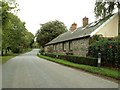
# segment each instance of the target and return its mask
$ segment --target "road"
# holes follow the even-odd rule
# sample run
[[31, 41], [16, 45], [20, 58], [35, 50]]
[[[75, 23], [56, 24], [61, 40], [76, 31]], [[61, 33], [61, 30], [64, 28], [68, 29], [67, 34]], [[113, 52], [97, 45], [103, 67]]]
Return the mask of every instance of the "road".
[[14, 58], [10, 60], [2, 66], [2, 87], [5, 88], [117, 88], [118, 86], [118, 84], [108, 80], [95, 76], [91, 74], [89, 74], [85, 72], [67, 67], [53, 62], [48, 61], [44, 59], [42, 59], [36, 56], [37, 52], [38, 54], [38, 49], [35, 49], [30, 52], [23, 54]]

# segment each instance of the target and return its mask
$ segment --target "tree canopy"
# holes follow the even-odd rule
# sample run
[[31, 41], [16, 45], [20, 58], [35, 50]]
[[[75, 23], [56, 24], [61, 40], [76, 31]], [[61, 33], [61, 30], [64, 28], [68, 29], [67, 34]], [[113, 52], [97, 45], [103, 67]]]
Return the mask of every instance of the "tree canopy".
[[56, 20], [54, 21], [50, 21], [44, 24], [41, 24], [41, 28], [37, 31], [36, 36], [36, 41], [38, 42], [40, 46], [44, 46], [45, 44], [49, 42], [53, 39], [57, 37], [59, 35], [67, 31], [67, 29], [63, 22]]
[[15, 9], [15, 7], [11, 7], [8, 3], [9, 2], [1, 2], [0, 0], [1, 5], [0, 8], [1, 6], [0, 11], [1, 13], [0, 14], [2, 18], [2, 20], [0, 21], [2, 24], [2, 34], [1, 32], [2, 36], [2, 55], [4, 51], [8, 52], [6, 51], [10, 50], [14, 53], [18, 53], [23, 51], [22, 50], [26, 48], [31, 47], [31, 43], [33, 43], [34, 37], [34, 35], [32, 33], [28, 32], [28, 31], [25, 26], [25, 22], [22, 22], [18, 16], [14, 15], [11, 11]]
[[104, 18], [108, 16], [109, 15], [113, 14], [114, 10], [117, 9], [119, 10], [120, 8], [120, 2], [116, 0], [111, 0], [113, 1], [109, 0], [96, 0], [95, 6], [94, 10], [95, 14], [96, 17], [102, 19], [100, 18]]

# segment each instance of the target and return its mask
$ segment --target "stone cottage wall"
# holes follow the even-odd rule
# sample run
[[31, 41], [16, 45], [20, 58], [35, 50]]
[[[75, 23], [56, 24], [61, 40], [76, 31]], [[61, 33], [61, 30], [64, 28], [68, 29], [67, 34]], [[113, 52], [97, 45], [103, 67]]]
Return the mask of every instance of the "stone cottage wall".
[[64, 42], [52, 45], [46, 46], [45, 48], [45, 52], [55, 53], [62, 54], [66, 54], [66, 52], [70, 52], [72, 49], [73, 55], [86, 56], [87, 52], [88, 52], [89, 42], [89, 38], [83, 38], [85, 39], [81, 39], [70, 41]]
[[62, 43], [58, 43], [58, 44], [53, 45], [55, 46], [56, 45], [56, 49], [54, 49], [53, 53], [57, 53], [61, 54], [63, 49], [62, 48]]
[[44, 47], [44, 51], [47, 53], [52, 53], [54, 50], [53, 45], [49, 45]]
[[71, 45], [71, 49], [74, 55], [86, 56], [86, 55], [88, 52], [89, 42], [89, 38], [83, 38], [85, 39], [74, 40], [72, 41], [70, 47]]

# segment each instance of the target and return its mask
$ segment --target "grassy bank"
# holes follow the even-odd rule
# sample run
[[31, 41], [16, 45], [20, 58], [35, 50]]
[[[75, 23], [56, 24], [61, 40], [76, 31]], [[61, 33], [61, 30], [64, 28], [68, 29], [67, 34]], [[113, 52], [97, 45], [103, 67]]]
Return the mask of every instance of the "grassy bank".
[[60, 59], [53, 58], [41, 55], [37, 55], [41, 58], [43, 58], [54, 62], [62, 64], [68, 66], [80, 69], [85, 71], [99, 75], [110, 77], [118, 80], [119, 78], [120, 80], [119, 74], [120, 76], [120, 72], [116, 71], [118, 70], [113, 70], [105, 68], [100, 67], [102, 68], [100, 68], [92, 66], [87, 65], [77, 64], [67, 61]]

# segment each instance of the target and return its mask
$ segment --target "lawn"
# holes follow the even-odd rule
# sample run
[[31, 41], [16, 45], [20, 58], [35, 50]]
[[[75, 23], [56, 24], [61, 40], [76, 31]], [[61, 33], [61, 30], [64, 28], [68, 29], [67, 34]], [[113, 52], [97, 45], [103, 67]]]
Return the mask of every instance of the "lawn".
[[62, 64], [68, 66], [83, 70], [85, 71], [99, 75], [110, 77], [118, 80], [119, 78], [120, 80], [119, 74], [120, 76], [120, 72], [116, 71], [118, 70], [114, 70], [106, 68], [101, 67], [101, 68], [96, 67], [87, 65], [79, 64], [74, 63], [60, 59], [53, 58], [41, 55], [37, 55], [41, 58], [43, 58], [54, 62]]

